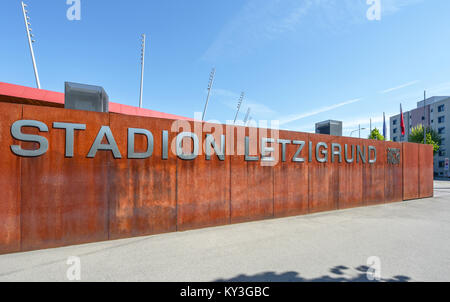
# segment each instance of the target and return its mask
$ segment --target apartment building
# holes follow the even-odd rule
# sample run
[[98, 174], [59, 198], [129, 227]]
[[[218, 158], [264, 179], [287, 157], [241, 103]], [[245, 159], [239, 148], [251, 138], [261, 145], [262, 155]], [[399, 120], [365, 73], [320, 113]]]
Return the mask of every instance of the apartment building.
[[413, 127], [420, 125], [424, 125], [437, 131], [442, 136], [442, 144], [439, 153], [434, 156], [434, 171], [436, 176], [441, 176], [450, 177], [449, 170], [450, 140], [450, 96], [435, 96], [417, 103], [417, 108], [403, 113], [405, 124], [405, 135], [401, 135], [401, 129], [400, 125], [401, 121], [399, 114], [390, 118], [390, 137], [392, 141], [399, 142], [405, 142], [409, 140], [409, 136]]

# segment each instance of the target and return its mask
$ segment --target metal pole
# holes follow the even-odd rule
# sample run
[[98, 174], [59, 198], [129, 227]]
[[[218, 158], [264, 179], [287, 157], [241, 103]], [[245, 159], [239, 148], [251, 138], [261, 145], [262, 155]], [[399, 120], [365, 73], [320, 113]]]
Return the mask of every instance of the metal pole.
[[237, 111], [235, 117], [233, 125], [234, 123], [235, 125], [238, 115], [238, 114], [240, 110], [243, 100], [244, 96], [244, 92], [242, 92], [238, 103]]
[[210, 75], [210, 79], [208, 87], [208, 93], [204, 109], [202, 117], [202, 121], [204, 121], [208, 105], [210, 96], [214, 81], [215, 73], [215, 68], [213, 68], [211, 73]]
[[246, 114], [244, 121], [245, 126], [246, 125], [248, 120], [250, 116], [251, 108], [249, 107]]
[[29, 28], [30, 23], [28, 21], [29, 17], [27, 16], [27, 12], [25, 8], [27, 5], [23, 2], [21, 2], [22, 6], [23, 13], [26, 29], [28, 41], [32, 59], [35, 76], [37, 88], [39, 89], [41, 88], [40, 83], [38, 72], [36, 64], [35, 57], [32, 44], [35, 41], [31, 39], [32, 34], [31, 33], [31, 28]]
[[424, 118], [423, 123], [424, 139], [424, 144], [426, 144], [426, 129], [425, 125], [426, 113], [426, 91], [424, 91]]
[[361, 136], [361, 130], [367, 130], [367, 128], [361, 128], [359, 124], [359, 126], [358, 129], [354, 130], [350, 132], [350, 137], [354, 136], [353, 135], [353, 133], [358, 132], [359, 132], [359, 139]]
[[141, 78], [140, 91], [139, 108], [143, 108], [143, 86], [144, 76], [145, 58], [145, 51], [146, 35], [144, 34], [142, 34], [142, 40], [141, 59]]

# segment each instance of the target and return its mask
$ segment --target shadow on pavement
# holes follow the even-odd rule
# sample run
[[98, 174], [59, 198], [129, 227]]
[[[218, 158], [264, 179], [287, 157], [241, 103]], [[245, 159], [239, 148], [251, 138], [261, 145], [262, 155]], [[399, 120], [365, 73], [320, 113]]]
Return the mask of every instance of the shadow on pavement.
[[345, 276], [346, 271], [350, 270], [350, 268], [343, 266], [337, 266], [329, 270], [331, 274], [315, 278], [309, 279], [301, 277], [299, 273], [295, 272], [288, 272], [277, 274], [274, 272], [267, 272], [251, 276], [243, 274], [230, 279], [219, 279], [214, 282], [406, 282], [411, 281], [411, 278], [406, 276], [395, 276], [391, 278], [371, 281], [367, 277], [368, 266], [360, 266], [354, 269], [358, 271], [358, 275], [353, 277]]

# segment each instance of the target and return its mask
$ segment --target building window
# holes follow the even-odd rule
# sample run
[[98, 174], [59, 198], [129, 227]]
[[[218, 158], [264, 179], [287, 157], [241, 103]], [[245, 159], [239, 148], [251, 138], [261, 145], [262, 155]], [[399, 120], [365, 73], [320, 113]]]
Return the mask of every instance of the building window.
[[444, 112], [445, 108], [445, 105], [440, 105], [438, 108], [438, 112]]
[[439, 168], [444, 168], [445, 166], [445, 161], [439, 161]]
[[394, 137], [393, 140], [395, 142], [397, 142], [397, 137]]
[[445, 134], [445, 127], [443, 127], [441, 128], [438, 129], [438, 134]]
[[446, 156], [446, 150], [445, 149], [441, 149], [439, 152], [439, 156]]
[[393, 120], [393, 125], [397, 125], [397, 120]]
[[438, 123], [444, 123], [445, 121], [445, 116], [442, 116], [438, 118]]
[[434, 120], [431, 120], [431, 123], [434, 123]]
[[397, 128], [395, 128], [394, 130], [393, 128], [393, 133], [396, 134], [397, 132]]

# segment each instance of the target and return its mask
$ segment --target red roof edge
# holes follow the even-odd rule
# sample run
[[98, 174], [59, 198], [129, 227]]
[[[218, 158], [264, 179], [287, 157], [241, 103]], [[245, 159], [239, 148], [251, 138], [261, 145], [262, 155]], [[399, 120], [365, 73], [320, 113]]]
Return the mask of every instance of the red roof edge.
[[[29, 100], [57, 105], [64, 105], [64, 93], [57, 92], [12, 84], [0, 82], [0, 96], [9, 97], [12, 99], [25, 101]], [[109, 102], [109, 111], [113, 113], [117, 113], [136, 116], [149, 117], [161, 118], [179, 120], [187, 120], [191, 121], [194, 119], [181, 116], [161, 112], [112, 102]]]

